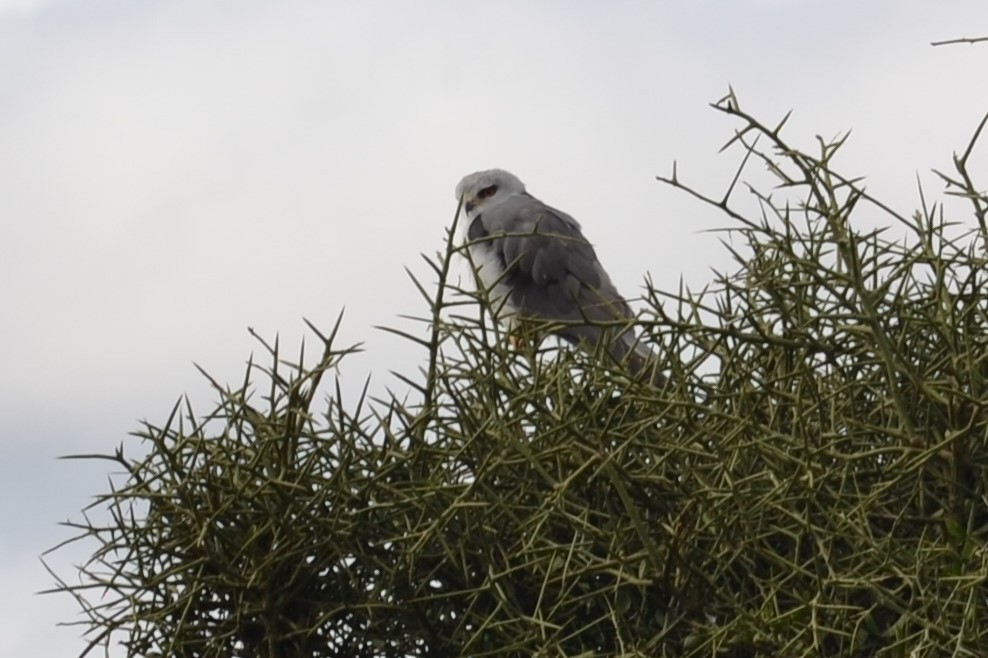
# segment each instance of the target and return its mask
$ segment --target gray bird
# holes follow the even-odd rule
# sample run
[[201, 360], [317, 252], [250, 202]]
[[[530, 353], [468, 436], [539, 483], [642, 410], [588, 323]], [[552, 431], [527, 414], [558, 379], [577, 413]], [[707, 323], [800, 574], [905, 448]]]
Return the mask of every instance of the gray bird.
[[526, 192], [524, 184], [514, 175], [504, 170], [494, 169], [466, 175], [457, 185], [456, 192], [466, 216], [464, 230], [471, 259], [480, 283], [486, 289], [494, 314], [510, 331], [517, 321], [528, 319], [539, 321], [565, 323], [553, 328], [553, 334], [591, 353], [602, 340], [614, 362], [625, 363], [636, 377], [646, 372], [652, 385], [663, 387], [666, 381], [651, 350], [637, 341], [630, 324], [634, 315], [626, 300], [619, 294], [581, 230], [580, 224], [569, 215], [546, 205]]

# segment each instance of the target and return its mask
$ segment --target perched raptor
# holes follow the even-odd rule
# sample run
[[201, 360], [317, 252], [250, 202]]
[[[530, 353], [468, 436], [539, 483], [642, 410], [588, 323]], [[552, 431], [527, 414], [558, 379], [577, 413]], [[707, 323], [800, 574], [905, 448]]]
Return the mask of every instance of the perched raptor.
[[659, 370], [655, 356], [648, 347], [638, 342], [630, 325], [635, 316], [626, 301], [618, 292], [600, 263], [592, 246], [582, 234], [580, 224], [569, 215], [546, 205], [526, 192], [524, 184], [514, 175], [504, 170], [495, 169], [466, 175], [455, 188], [465, 214], [465, 232], [470, 255], [481, 285], [485, 286], [496, 317], [510, 328], [514, 321], [528, 319], [560, 323], [552, 333], [590, 352], [603, 340], [610, 357], [619, 363], [626, 363], [634, 376], [647, 376], [654, 386], [665, 386], [666, 380]]

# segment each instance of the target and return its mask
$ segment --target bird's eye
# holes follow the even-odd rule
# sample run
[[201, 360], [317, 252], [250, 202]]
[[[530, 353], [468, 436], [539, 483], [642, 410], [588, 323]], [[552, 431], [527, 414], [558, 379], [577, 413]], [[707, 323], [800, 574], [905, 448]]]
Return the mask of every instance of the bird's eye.
[[481, 189], [478, 193], [478, 197], [483, 199], [488, 198], [492, 196], [496, 193], [498, 189], [496, 185], [492, 185]]

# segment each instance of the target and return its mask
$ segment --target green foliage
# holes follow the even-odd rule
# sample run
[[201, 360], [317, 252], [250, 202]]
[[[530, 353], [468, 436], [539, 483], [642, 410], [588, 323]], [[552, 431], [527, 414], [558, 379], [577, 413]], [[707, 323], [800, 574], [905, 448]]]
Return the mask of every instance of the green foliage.
[[[284, 360], [277, 345], [265, 346], [270, 366], [252, 365], [239, 388], [220, 387], [217, 409], [202, 417], [180, 404], [165, 423], [140, 430], [145, 456], [108, 455], [125, 473], [93, 506], [111, 515], [109, 524], [80, 523], [80, 538], [96, 545], [78, 584], [58, 583], [80, 601], [92, 646], [121, 640], [130, 656], [276, 657], [313, 656], [988, 656], [988, 363], [984, 253], [988, 199], [972, 185], [966, 166], [975, 138], [946, 184], [974, 208], [975, 230], [957, 237], [937, 204], [903, 218], [831, 168], [842, 141], [821, 144], [817, 156], [798, 151], [742, 110], [732, 94], [714, 106], [743, 122], [731, 142], [746, 153], [735, 183], [748, 163], [763, 162], [781, 183], [771, 196], [750, 188], [761, 210], [752, 218], [732, 204], [733, 187], [720, 201], [665, 179], [730, 215], [738, 269], [701, 294], [648, 295], [653, 319], [640, 324], [669, 361], [673, 384], [662, 391], [629, 379], [602, 360], [576, 353], [511, 349], [483, 317], [476, 294], [456, 289], [447, 279], [455, 241], [431, 264], [439, 286], [417, 285], [430, 304], [425, 338], [403, 333], [429, 363], [422, 375], [407, 378], [418, 400], [345, 403], [337, 385], [332, 395], [317, 394], [320, 378], [350, 352], [314, 330], [324, 348], [315, 366]], [[890, 241], [883, 230], [856, 231], [851, 215], [865, 207], [908, 236]]]

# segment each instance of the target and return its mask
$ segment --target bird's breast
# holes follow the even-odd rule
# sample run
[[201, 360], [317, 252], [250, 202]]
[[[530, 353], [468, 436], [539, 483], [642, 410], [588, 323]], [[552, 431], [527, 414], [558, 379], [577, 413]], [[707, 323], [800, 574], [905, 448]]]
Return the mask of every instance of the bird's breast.
[[481, 218], [478, 214], [468, 227], [469, 251], [471, 261], [478, 278], [478, 282], [486, 292], [495, 315], [502, 319], [516, 312], [510, 297], [511, 290], [507, 283], [505, 275], [505, 264], [502, 257], [497, 248], [495, 239], [484, 229]]
[[480, 282], [491, 297], [493, 302], [495, 297], [500, 298], [508, 295], [509, 289], [504, 279], [505, 270], [502, 261], [492, 246], [482, 243], [470, 246], [471, 258]]

